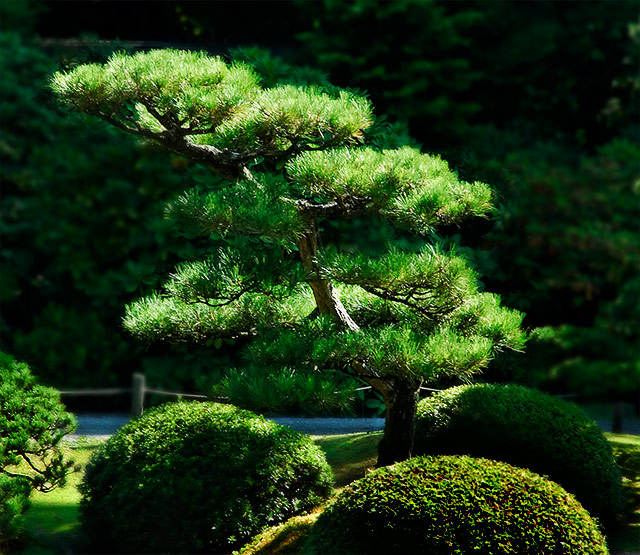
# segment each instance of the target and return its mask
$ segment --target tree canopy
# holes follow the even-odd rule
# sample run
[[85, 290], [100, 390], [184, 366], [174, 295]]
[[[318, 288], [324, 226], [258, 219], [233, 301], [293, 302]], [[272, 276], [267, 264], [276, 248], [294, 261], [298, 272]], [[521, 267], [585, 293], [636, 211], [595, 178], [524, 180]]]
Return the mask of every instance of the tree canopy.
[[[414, 147], [386, 148], [371, 144], [367, 134], [377, 125], [371, 104], [363, 95], [324, 84], [310, 84], [299, 78], [265, 87], [251, 66], [200, 53], [165, 50], [130, 55], [116, 54], [104, 65], [88, 64], [54, 76], [51, 86], [70, 105], [208, 167], [215, 174], [208, 182], [193, 187], [167, 205], [167, 217], [178, 226], [217, 245], [206, 259], [181, 264], [166, 282], [164, 289], [127, 307], [125, 327], [141, 338], [205, 343], [222, 338], [251, 338], [246, 353], [247, 364], [264, 369], [289, 367], [297, 371], [337, 370], [360, 377], [382, 394], [388, 410], [379, 463], [386, 464], [410, 455], [417, 392], [422, 384], [446, 376], [467, 378], [484, 368], [497, 350], [523, 347], [522, 314], [500, 306], [499, 297], [480, 291], [478, 277], [461, 255], [441, 245], [435, 230], [488, 214], [491, 209], [491, 189], [485, 184], [463, 182], [440, 157], [424, 154]], [[324, 241], [326, 225], [345, 225], [362, 218], [371, 226], [389, 228], [390, 239], [376, 249], [350, 248]], [[396, 240], [393, 235], [419, 238], [417, 242]]]

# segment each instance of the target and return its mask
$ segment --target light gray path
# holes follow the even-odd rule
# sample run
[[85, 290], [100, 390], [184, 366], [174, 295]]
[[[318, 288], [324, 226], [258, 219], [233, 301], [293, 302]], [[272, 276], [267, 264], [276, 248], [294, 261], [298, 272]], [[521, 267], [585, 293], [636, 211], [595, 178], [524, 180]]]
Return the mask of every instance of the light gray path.
[[[362, 432], [374, 432], [383, 430], [385, 420], [381, 418], [309, 418], [287, 417], [274, 417], [274, 421], [291, 427], [296, 430], [313, 435], [335, 435]], [[76, 415], [78, 420], [78, 427], [75, 433], [67, 438], [72, 440], [82, 436], [98, 438], [106, 438], [114, 434], [116, 430], [129, 421], [130, 417], [126, 414], [110, 414], [84, 413]], [[623, 433], [640, 435], [640, 418], [626, 418], [623, 423]], [[611, 421], [601, 420], [597, 422], [604, 431], [611, 431]]]
[[[360, 432], [372, 432], [381, 431], [384, 426], [384, 418], [308, 418], [286, 417], [277, 417], [272, 419], [281, 424], [289, 426], [294, 429], [312, 435], [335, 435]], [[110, 414], [85, 413], [76, 415], [78, 422], [78, 427], [75, 433], [66, 437], [71, 440], [81, 437], [107, 438], [119, 428], [128, 422], [131, 418], [126, 414]]]

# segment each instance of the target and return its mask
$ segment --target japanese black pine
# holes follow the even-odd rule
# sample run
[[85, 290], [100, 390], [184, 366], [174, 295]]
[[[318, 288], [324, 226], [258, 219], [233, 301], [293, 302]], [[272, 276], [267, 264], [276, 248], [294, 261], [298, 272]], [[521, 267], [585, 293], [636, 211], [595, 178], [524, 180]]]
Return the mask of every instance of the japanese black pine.
[[[486, 184], [462, 182], [443, 160], [412, 147], [383, 148], [369, 101], [362, 95], [328, 85], [302, 85], [302, 73], [293, 73], [288, 82], [266, 82], [250, 66], [199, 53], [164, 50], [132, 55], [117, 54], [104, 65], [83, 65], [53, 78], [53, 89], [79, 111], [100, 117], [123, 130], [155, 143], [211, 170], [211, 183], [194, 187], [167, 205], [167, 217], [194, 234], [217, 239], [220, 246], [208, 258], [180, 265], [170, 277], [162, 291], [126, 307], [125, 327], [140, 338], [203, 343], [218, 339], [245, 338], [247, 364], [264, 372], [283, 370], [314, 373], [337, 370], [359, 378], [381, 393], [386, 406], [386, 424], [377, 464], [386, 465], [411, 456], [416, 408], [420, 386], [447, 377], [467, 380], [486, 366], [497, 350], [522, 348], [521, 314], [502, 307], [497, 296], [479, 291], [477, 275], [464, 258], [436, 241], [436, 229], [489, 213], [492, 193]], [[352, 241], [340, 241], [340, 235], [353, 221], [366, 222]], [[373, 245], [367, 230], [386, 230], [383, 244]], [[375, 147], [367, 139], [376, 136]]]

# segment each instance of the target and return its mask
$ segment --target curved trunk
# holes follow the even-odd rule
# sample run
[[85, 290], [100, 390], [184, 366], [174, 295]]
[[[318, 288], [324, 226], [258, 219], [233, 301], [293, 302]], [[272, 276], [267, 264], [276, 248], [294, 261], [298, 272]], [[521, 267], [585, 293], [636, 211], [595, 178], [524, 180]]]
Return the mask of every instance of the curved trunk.
[[397, 381], [392, 389], [383, 394], [386, 407], [386, 418], [383, 437], [378, 447], [378, 454], [377, 467], [385, 466], [409, 459], [412, 455], [415, 430], [416, 416], [420, 384], [416, 384], [409, 381]]
[[[383, 396], [386, 407], [386, 420], [383, 438], [379, 444], [377, 467], [384, 466], [405, 460], [411, 457], [414, 439], [416, 415], [420, 383], [409, 380], [390, 379], [379, 377], [373, 369], [367, 367], [366, 363], [351, 364], [353, 370]], [[317, 251], [317, 232], [313, 229], [296, 241], [303, 266], [309, 275], [307, 282], [313, 292], [319, 314], [329, 315], [342, 326], [353, 331], [359, 330], [359, 326], [348, 313], [335, 292], [329, 280], [323, 279], [315, 258]]]
[[317, 234], [313, 230], [297, 240], [297, 245], [304, 269], [309, 273], [309, 278], [307, 282], [313, 293], [319, 313], [329, 315], [338, 323], [350, 330], [356, 331], [360, 328], [348, 313], [335, 292], [329, 280], [323, 279], [320, 275], [320, 269], [316, 263], [315, 258], [317, 251]]

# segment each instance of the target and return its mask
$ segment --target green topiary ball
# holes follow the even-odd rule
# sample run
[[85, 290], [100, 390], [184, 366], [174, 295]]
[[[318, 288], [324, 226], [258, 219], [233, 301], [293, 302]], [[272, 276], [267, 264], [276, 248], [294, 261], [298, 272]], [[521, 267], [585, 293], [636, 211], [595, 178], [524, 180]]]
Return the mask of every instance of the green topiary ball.
[[82, 483], [81, 520], [88, 535], [105, 551], [145, 553], [210, 553], [229, 552], [266, 527], [319, 505], [332, 491], [333, 476], [321, 450], [305, 435], [230, 405], [195, 402], [167, 403], [151, 410], [122, 428], [90, 460]]
[[604, 539], [595, 522], [573, 496], [554, 483], [525, 469], [516, 468], [502, 462], [458, 456], [419, 457], [378, 470], [346, 487], [318, 518], [305, 545], [305, 554], [376, 555], [419, 553], [425, 555], [465, 555], [472, 553], [499, 555], [600, 555], [608, 553]]
[[578, 406], [535, 390], [515, 385], [480, 384], [455, 387], [435, 394], [419, 403], [414, 448], [414, 455], [431, 455], [462, 454], [499, 460], [545, 475], [573, 494], [588, 511], [606, 524], [614, 521], [622, 506], [623, 495], [621, 475], [610, 445], [597, 425]]

